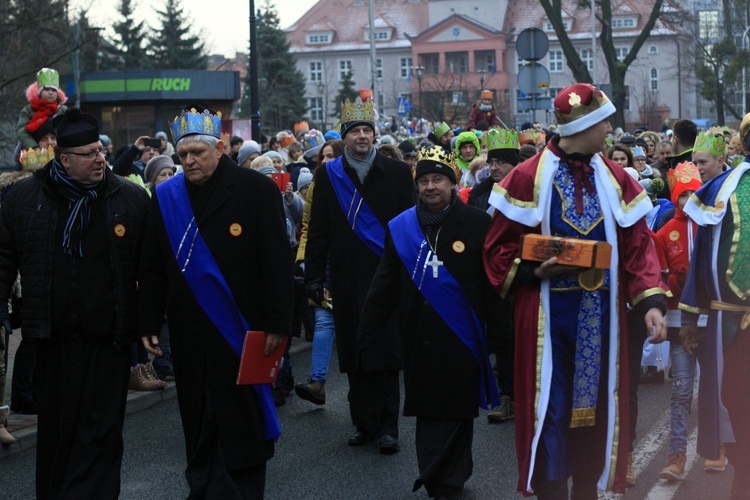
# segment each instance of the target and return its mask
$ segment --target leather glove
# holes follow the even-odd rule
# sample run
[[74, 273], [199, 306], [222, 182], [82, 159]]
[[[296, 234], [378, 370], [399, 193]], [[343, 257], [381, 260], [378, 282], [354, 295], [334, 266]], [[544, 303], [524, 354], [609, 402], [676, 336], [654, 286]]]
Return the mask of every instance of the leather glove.
[[322, 304], [325, 299], [323, 289], [324, 289], [322, 280], [314, 280], [316, 281], [309, 282], [306, 286], [306, 293], [307, 297], [313, 301], [318, 304]]

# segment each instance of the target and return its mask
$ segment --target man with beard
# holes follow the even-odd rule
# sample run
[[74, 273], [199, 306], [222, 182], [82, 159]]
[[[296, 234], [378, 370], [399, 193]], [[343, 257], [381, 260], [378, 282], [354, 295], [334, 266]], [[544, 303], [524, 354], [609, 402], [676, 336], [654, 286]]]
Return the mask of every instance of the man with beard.
[[308, 295], [315, 303], [323, 303], [326, 266], [330, 261], [331, 296], [335, 297], [334, 318], [340, 370], [348, 375], [350, 413], [356, 431], [349, 439], [349, 445], [361, 446], [379, 437], [381, 454], [398, 452], [399, 370], [402, 364], [395, 322], [391, 323], [377, 345], [364, 356], [356, 350], [356, 338], [363, 304], [385, 245], [385, 227], [388, 221], [414, 204], [414, 183], [409, 167], [402, 162], [383, 156], [374, 147], [375, 128], [373, 102], [357, 100], [353, 102], [347, 100], [342, 107], [342, 138], [346, 143], [344, 155], [329, 162], [315, 173], [315, 187], [305, 254], [305, 278]]

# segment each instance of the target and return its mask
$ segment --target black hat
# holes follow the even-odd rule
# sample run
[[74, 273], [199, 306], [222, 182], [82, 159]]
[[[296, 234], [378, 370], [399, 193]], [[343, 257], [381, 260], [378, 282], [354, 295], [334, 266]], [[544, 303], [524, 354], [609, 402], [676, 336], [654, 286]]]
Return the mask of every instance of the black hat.
[[68, 148], [83, 146], [99, 142], [99, 129], [97, 119], [92, 115], [84, 113], [79, 108], [70, 108], [62, 115], [56, 116], [53, 120], [53, 125], [57, 132], [57, 143], [59, 147]]
[[417, 156], [417, 149], [412, 142], [407, 140], [403, 140], [398, 146], [398, 148], [401, 152], [404, 157]]
[[53, 125], [53, 118], [50, 118], [37, 129], [37, 130], [31, 134], [35, 141], [39, 142], [43, 137], [50, 134], [52, 135], [56, 135], [55, 129]]
[[447, 153], [439, 146], [431, 146], [429, 147], [423, 147], [419, 149], [418, 159], [415, 170], [415, 182], [423, 175], [434, 173], [442, 174], [448, 177], [454, 185], [458, 183], [454, 169], [456, 168], [456, 157], [454, 153]]
[[626, 133], [621, 137], [619, 142], [622, 144], [630, 146], [634, 144], [636, 140], [636, 139], [633, 135], [629, 134]]
[[245, 142], [244, 141], [241, 137], [237, 136], [233, 136], [230, 140], [230, 146], [232, 147], [236, 145], [237, 144], [242, 144]]
[[515, 166], [519, 163], [519, 149], [492, 149], [487, 152], [487, 160], [494, 159], [498, 160], [504, 163], [508, 163]]

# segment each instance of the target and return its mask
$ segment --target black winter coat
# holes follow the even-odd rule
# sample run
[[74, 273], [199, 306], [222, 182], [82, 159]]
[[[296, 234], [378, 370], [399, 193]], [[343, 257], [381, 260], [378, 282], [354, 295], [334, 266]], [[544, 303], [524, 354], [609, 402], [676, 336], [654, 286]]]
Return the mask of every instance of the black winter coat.
[[[233, 471], [262, 464], [273, 456], [273, 442], [264, 440], [261, 411], [255, 391], [251, 386], [237, 386], [236, 381], [240, 359], [203, 311], [177, 265], [166, 232], [158, 197], [152, 199], [152, 212], [147, 229], [139, 281], [141, 286], [138, 306], [139, 336], [158, 335], [166, 309], [177, 388], [189, 464], [207, 458], [202, 455], [211, 442], [201, 444], [201, 439], [208, 439], [211, 431], [206, 426], [206, 410], [216, 417], [216, 435], [229, 471]], [[293, 258], [287, 235], [284, 212], [278, 187], [267, 177], [255, 171], [238, 167], [228, 156], [222, 155], [217, 169], [204, 187], [214, 191], [201, 201], [202, 210], [195, 213], [198, 228], [229, 287], [241, 313], [253, 330], [287, 335], [291, 333], [291, 310], [293, 287]], [[182, 174], [165, 182], [187, 182]], [[195, 208], [195, 201], [191, 194], [191, 203]]]
[[[383, 335], [384, 322], [394, 310], [398, 310], [398, 321], [404, 356], [404, 382], [405, 388], [404, 415], [446, 419], [468, 419], [478, 416], [480, 368], [477, 361], [468, 348], [448, 326], [417, 288], [398, 255], [389, 231], [385, 254], [376, 271], [362, 315], [358, 347], [365, 352]], [[436, 252], [445, 267], [463, 288], [480, 322], [487, 323], [487, 333], [499, 327], [501, 319], [499, 312], [500, 299], [490, 285], [485, 273], [482, 255], [485, 237], [491, 218], [488, 214], [458, 201], [446, 218], [440, 230]], [[462, 241], [463, 246], [454, 244]], [[426, 279], [432, 279], [429, 272]]]
[[[351, 228], [333, 189], [326, 168], [319, 168], [315, 175], [315, 188], [305, 254], [305, 282], [325, 281], [327, 260], [330, 252], [330, 274], [338, 358], [340, 370], [344, 372], [400, 369], [402, 364], [395, 321], [378, 346], [377, 364], [359, 358], [356, 347], [356, 338], [363, 304], [380, 258], [364, 244]], [[406, 164], [378, 153], [363, 184], [359, 180], [358, 176], [342, 156], [344, 169], [384, 228], [391, 219], [414, 204], [414, 183], [410, 169]]]
[[468, 205], [478, 208], [483, 211], [487, 211], [489, 207], [489, 198], [495, 184], [495, 182], [490, 176], [472, 188], [468, 200]]
[[[49, 179], [50, 162], [46, 167], [11, 187], [0, 208], [0, 319], [9, 318], [7, 302], [13, 284], [20, 270], [23, 299], [22, 306], [22, 329], [24, 337], [45, 339], [50, 337], [52, 330], [52, 295], [53, 263], [57, 245], [63, 244], [55, 238], [58, 222], [57, 199]], [[115, 175], [106, 168], [103, 200], [104, 216], [112, 256], [111, 260], [116, 310], [113, 339], [120, 348], [136, 339], [136, 312], [137, 270], [150, 198], [143, 188]], [[94, 307], [98, 297], [87, 297], [88, 308]]]

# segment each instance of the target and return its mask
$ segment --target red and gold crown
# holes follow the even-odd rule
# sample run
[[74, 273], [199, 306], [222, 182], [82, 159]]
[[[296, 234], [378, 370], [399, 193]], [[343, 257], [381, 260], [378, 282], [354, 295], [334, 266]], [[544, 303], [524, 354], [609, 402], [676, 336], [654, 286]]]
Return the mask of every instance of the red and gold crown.
[[700, 173], [695, 165], [691, 162], [686, 161], [678, 164], [674, 169], [669, 169], [667, 172], [667, 180], [670, 191], [674, 191], [677, 184], [681, 183], [684, 184], [689, 184], [697, 180], [700, 186], [702, 185]]
[[615, 113], [616, 109], [610, 100], [602, 91], [590, 84], [584, 83], [577, 83], [561, 90], [554, 101], [555, 113], [558, 124], [558, 132], [561, 137], [570, 136], [581, 132], [604, 120]]

